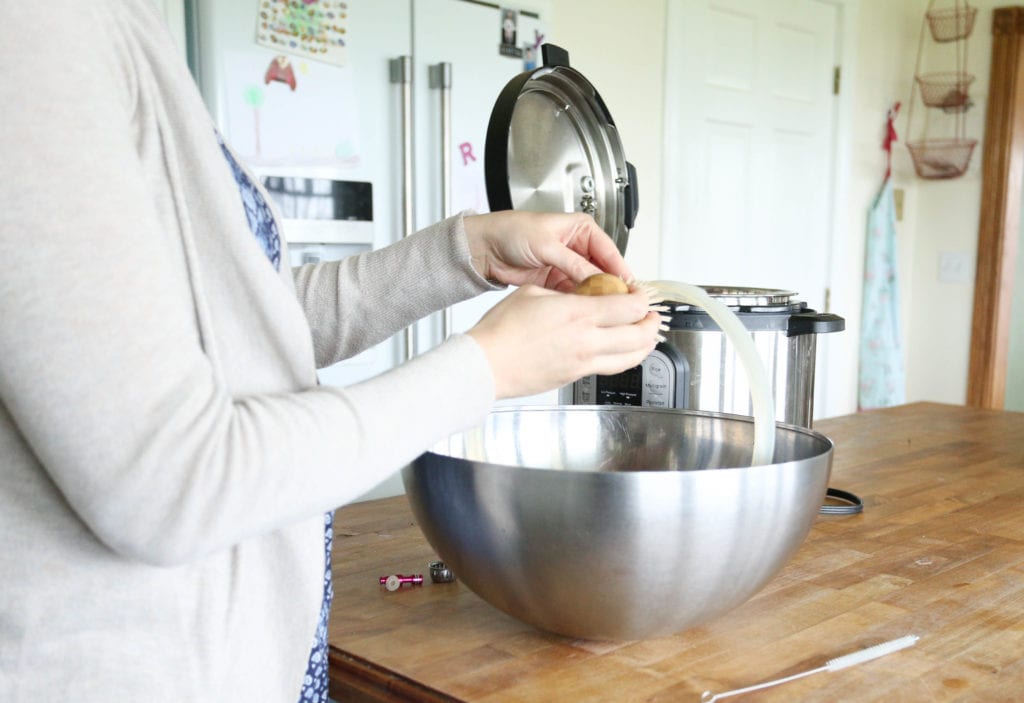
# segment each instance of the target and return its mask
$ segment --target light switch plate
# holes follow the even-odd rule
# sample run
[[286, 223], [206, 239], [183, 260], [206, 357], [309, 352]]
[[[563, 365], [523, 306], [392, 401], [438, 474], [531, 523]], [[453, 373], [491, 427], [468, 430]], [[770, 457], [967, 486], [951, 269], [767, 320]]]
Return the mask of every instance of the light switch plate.
[[939, 254], [938, 278], [940, 282], [959, 284], [971, 283], [973, 272], [971, 256], [965, 252], [952, 252], [946, 251]]

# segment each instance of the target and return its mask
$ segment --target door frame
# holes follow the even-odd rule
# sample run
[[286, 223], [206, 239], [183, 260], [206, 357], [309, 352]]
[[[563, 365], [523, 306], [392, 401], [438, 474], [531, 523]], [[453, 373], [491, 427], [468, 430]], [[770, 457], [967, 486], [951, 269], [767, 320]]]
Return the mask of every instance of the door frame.
[[[818, 411], [824, 417], [843, 415], [856, 411], [858, 406], [860, 313], [862, 293], [859, 275], [855, 284], [846, 273], [849, 268], [848, 252], [851, 245], [850, 210], [851, 175], [853, 171], [855, 105], [853, 101], [853, 88], [857, 75], [857, 35], [861, 0], [820, 0], [837, 7], [837, 64], [841, 80], [839, 93], [835, 96], [834, 115], [833, 173], [831, 187], [831, 203], [832, 217], [828, 240], [827, 303], [823, 312], [842, 310], [847, 320], [847, 332], [843, 335], [826, 335], [819, 340], [818, 363], [820, 378], [833, 379], [832, 384], [815, 402], [824, 401]], [[856, 311], [856, 318], [846, 315], [845, 310]]]
[[1020, 232], [1021, 199], [1024, 188], [1024, 6], [995, 8], [992, 23], [993, 44], [982, 166], [982, 186], [967, 392], [967, 404], [976, 407], [1002, 409], [1005, 403], [1013, 295], [1017, 249]]

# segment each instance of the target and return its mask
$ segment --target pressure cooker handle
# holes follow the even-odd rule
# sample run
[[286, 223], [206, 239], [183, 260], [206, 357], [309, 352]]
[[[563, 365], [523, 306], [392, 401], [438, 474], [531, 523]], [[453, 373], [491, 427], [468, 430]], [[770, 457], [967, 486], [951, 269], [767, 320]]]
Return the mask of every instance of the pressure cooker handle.
[[818, 313], [812, 310], [791, 315], [788, 321], [787, 337], [809, 334], [821, 334], [841, 331], [845, 329], [845, 318], [829, 313]]
[[561, 47], [550, 43], [546, 43], [541, 46], [542, 65], [546, 67], [553, 67], [557, 66], [566, 67], [570, 66], [568, 51]]
[[635, 219], [639, 208], [639, 201], [636, 169], [628, 160], [626, 163], [628, 183], [625, 185], [624, 192], [625, 207], [624, 218], [624, 223], [627, 229], [632, 229], [635, 223]]

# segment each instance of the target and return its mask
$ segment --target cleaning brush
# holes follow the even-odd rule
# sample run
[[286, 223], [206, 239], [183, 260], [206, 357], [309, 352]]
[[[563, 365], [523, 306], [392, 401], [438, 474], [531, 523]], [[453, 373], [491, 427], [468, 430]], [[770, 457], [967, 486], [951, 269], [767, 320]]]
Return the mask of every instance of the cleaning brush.
[[785, 683], [822, 672], [834, 672], [881, 657], [914, 645], [920, 638], [916, 635], [909, 635], [877, 645], [852, 653], [829, 660], [824, 666], [785, 677], [743, 688], [715, 694], [709, 691], [704, 692], [701, 699], [702, 703], [713, 703], [724, 698], [736, 696]]

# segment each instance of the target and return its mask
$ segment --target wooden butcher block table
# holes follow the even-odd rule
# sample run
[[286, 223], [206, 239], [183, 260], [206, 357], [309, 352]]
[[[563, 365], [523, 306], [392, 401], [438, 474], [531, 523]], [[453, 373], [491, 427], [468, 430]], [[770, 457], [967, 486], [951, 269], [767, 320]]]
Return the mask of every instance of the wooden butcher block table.
[[[348, 506], [336, 513], [334, 553], [335, 592], [329, 635], [332, 697], [339, 701], [699, 701], [702, 692], [734, 689], [824, 665], [829, 659], [909, 634], [921, 636], [916, 646], [835, 673], [825, 672], [728, 701], [1024, 701], [1024, 414], [921, 403], [820, 421], [815, 428], [836, 442], [830, 486], [859, 494], [866, 510], [856, 516], [819, 516], [800, 551], [760, 593], [743, 605], [705, 625], [666, 638], [616, 643], [573, 640], [540, 632], [492, 608], [460, 583], [436, 584], [429, 579], [428, 562], [437, 558], [417, 527], [404, 496]], [[422, 572], [426, 583], [390, 592], [378, 584], [379, 576]]]

